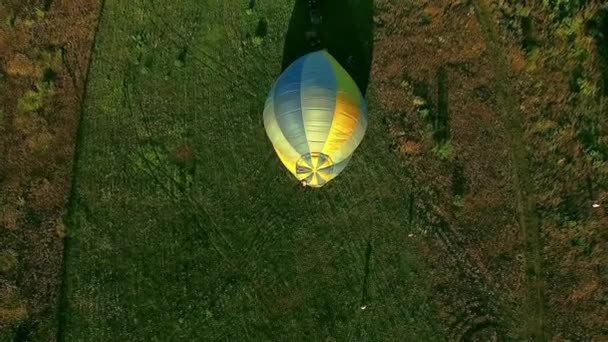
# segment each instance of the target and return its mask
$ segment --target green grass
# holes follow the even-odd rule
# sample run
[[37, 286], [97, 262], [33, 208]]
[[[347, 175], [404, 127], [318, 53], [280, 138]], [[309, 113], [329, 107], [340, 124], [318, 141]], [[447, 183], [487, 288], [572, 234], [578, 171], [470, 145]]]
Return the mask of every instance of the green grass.
[[[417, 250], [416, 240], [408, 238], [408, 183], [398, 162], [389, 151], [389, 138], [381, 124], [383, 114], [371, 110], [368, 134], [345, 172], [322, 189], [304, 190], [280, 164], [263, 130], [262, 111], [266, 95], [280, 71], [284, 41], [294, 2], [260, 1], [248, 15], [246, 1], [148, 0], [115, 0], [106, 2], [97, 37], [78, 145], [74, 186], [67, 232], [65, 290], [60, 321], [60, 339], [74, 341], [195, 341], [330, 340], [441, 340], [429, 287], [429, 273]], [[260, 18], [268, 21], [267, 33], [261, 44], [250, 44]], [[175, 152], [187, 145], [193, 157], [179, 159]]]

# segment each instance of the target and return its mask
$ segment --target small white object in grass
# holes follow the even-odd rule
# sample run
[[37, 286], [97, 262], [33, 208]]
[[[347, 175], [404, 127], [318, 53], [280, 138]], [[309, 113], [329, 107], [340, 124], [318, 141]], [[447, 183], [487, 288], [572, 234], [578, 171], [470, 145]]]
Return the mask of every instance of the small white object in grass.
[[594, 208], [599, 208], [600, 206], [601, 205], [597, 203], [593, 203], [592, 206]]
[[361, 310], [365, 310], [367, 306], [365, 305], [363, 306], [361, 306]]
[[410, 233], [409, 232], [408, 237], [412, 237], [416, 234], [413, 233]]

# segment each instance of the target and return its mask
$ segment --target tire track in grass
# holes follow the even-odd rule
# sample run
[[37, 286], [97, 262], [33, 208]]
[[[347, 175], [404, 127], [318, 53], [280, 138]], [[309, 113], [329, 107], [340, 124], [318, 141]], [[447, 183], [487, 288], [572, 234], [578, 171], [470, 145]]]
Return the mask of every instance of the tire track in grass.
[[[144, 174], [148, 175], [161, 190], [170, 197], [176, 205], [185, 205], [184, 210], [191, 216], [201, 232], [205, 232], [206, 240], [216, 252], [220, 255], [233, 271], [249, 267], [250, 261], [259, 257], [259, 251], [271, 246], [279, 235], [277, 227], [285, 227], [276, 215], [265, 210], [260, 214], [267, 218], [268, 227], [260, 228], [258, 234], [250, 241], [250, 245], [244, 249], [245, 257], [232, 260], [237, 253], [232, 240], [223, 233], [221, 227], [213, 218], [219, 216], [208, 209], [213, 205], [202, 202], [192, 195], [186, 187], [178, 180], [174, 178], [162, 160], [157, 149], [154, 149], [155, 161], [148, 160], [145, 156], [138, 154], [139, 159], [144, 161], [145, 166], [139, 168]], [[144, 108], [139, 108], [143, 122], [147, 122]], [[202, 218], [209, 224], [205, 226], [201, 223]], [[132, 110], [128, 104], [130, 112]]]
[[[171, 189], [164, 184], [163, 179], [168, 181], [179, 190], [183, 198], [172, 196], [176, 204], [186, 201], [188, 211], [197, 219], [195, 221], [201, 231], [207, 231], [207, 239], [214, 250], [220, 254], [233, 270], [248, 268], [253, 260], [259, 259], [261, 251], [267, 250], [279, 236], [277, 227], [284, 227], [276, 215], [276, 209], [272, 207], [266, 207], [262, 214], [266, 217], [270, 217], [269, 226], [259, 228], [259, 233], [249, 243], [248, 247], [244, 251], [246, 255], [233, 262], [232, 257], [237, 253], [231, 241], [213, 220], [214, 215], [205, 208], [210, 206], [202, 203], [184, 189], [178, 180], [174, 179], [159, 157], [157, 149], [154, 149], [155, 163], [145, 160], [148, 167], [142, 171], [154, 179], [155, 183], [163, 189], [169, 195], [173, 195]], [[203, 60], [192, 54], [189, 54], [195, 61], [215, 74], [228, 81], [228, 75], [237, 73], [203, 50], [203, 54], [213, 62], [219, 64], [219, 69], [214, 68]], [[178, 38], [168, 37], [169, 41], [176, 47], [188, 46], [187, 39], [173, 27], [164, 21], [157, 12], [156, 16], [162, 23], [157, 23], [151, 16], [150, 21], [157, 30], [161, 30], [161, 26], [166, 28]], [[250, 83], [233, 82], [234, 86], [247, 91], [247, 95], [256, 97], [248, 88], [253, 88]], [[144, 109], [140, 102], [138, 108], [141, 114], [148, 135], [152, 136]], [[202, 226], [200, 215], [195, 212], [202, 212], [211, 224], [211, 228]], [[265, 293], [256, 293], [262, 296], [262, 302], [268, 302], [269, 295]], [[214, 236], [221, 239], [214, 239]]]
[[[393, 191], [389, 192], [383, 192], [377, 187], [363, 189], [362, 200], [356, 202], [348, 211], [358, 213], [351, 222], [354, 222], [358, 217], [363, 218], [376, 213], [382, 213], [378, 218], [373, 220], [375, 226], [384, 224], [385, 228], [367, 236], [361, 236], [355, 244], [359, 250], [358, 256], [360, 261], [363, 281], [361, 290], [360, 307], [366, 306], [364, 310], [392, 310], [395, 314], [388, 321], [388, 325], [393, 329], [399, 329], [405, 326], [414, 327], [410, 326], [412, 317], [411, 308], [401, 305], [395, 307], [386, 304], [398, 302], [402, 299], [403, 292], [394, 291], [404, 285], [401, 281], [408, 278], [401, 273], [405, 270], [397, 266], [392, 262], [388, 264], [382, 261], [391, 258], [386, 256], [388, 252], [399, 258], [404, 256], [396, 247], [402, 247], [403, 237], [406, 233], [410, 220], [408, 216], [400, 218], [398, 222], [390, 215], [391, 211], [384, 202], [387, 195], [393, 200], [401, 200], [400, 203], [406, 203], [407, 194]], [[403, 186], [405, 192], [411, 192], [412, 185], [398, 167], [389, 166], [388, 170], [382, 167], [383, 163], [361, 162], [362, 166], [365, 170], [365, 174], [373, 175], [377, 178], [384, 174], [387, 178], [397, 180], [394, 182]], [[357, 180], [349, 178], [348, 182], [352, 184], [347, 188], [351, 194]], [[375, 206], [382, 209], [374, 212], [370, 212]], [[361, 210], [352, 210], [360, 206]], [[375, 240], [379, 244], [377, 249]], [[381, 151], [375, 151], [380, 155]]]
[[[506, 201], [504, 205], [493, 207], [491, 203], [478, 204], [473, 202], [455, 204], [451, 197], [475, 193], [460, 185], [449, 190], [449, 183], [435, 185], [436, 179], [422, 176], [416, 178], [433, 185], [431, 189], [442, 189], [444, 193], [437, 195], [423, 190], [416, 197], [416, 202], [409, 199], [411, 218], [421, 216], [420, 220], [409, 222], [412, 228], [428, 229], [420, 224], [433, 224], [430, 241], [435, 255], [439, 255], [439, 265], [444, 264], [437, 273], [437, 286], [441, 288], [441, 301], [447, 317], [445, 324], [451, 340], [464, 340], [507, 337], [513, 333], [510, 329], [515, 318], [511, 309], [513, 302], [508, 286], [503, 285], [492, 258], [499, 253], [487, 248], [492, 245], [491, 236], [503, 228], [511, 230], [511, 212], [516, 213], [515, 206], [504, 187], [497, 187], [500, 183], [474, 187], [472, 189], [496, 189], [498, 199]], [[460, 155], [449, 163], [440, 164], [440, 171], [432, 174], [452, 178], [452, 187], [463, 175], [463, 162], [471, 165], [467, 170], [477, 180], [492, 179], [494, 168], [484, 162], [494, 160], [485, 153], [479, 153], [483, 148], [479, 141], [486, 143], [486, 150], [492, 146], [509, 151], [509, 140], [503, 138], [502, 125], [497, 125], [496, 130], [483, 139], [474, 139], [485, 134], [485, 127], [492, 128], [495, 121], [489, 118], [499, 117], [500, 112], [487, 107], [474, 98], [467, 100], [463, 94], [471, 94], [472, 88], [487, 82], [488, 64], [484, 46], [470, 43], [470, 37], [481, 37], [473, 10], [468, 3], [460, 2], [458, 6], [451, 6], [449, 1], [434, 1], [425, 10], [435, 18], [426, 28], [415, 28], [403, 44], [415, 61], [402, 64], [425, 71], [412, 71], [411, 80], [406, 77], [406, 81], [413, 86], [414, 95], [425, 98], [425, 103], [438, 102], [430, 108], [435, 137], [434, 144], [452, 140]], [[483, 213], [472, 217], [462, 214], [463, 210], [469, 210], [474, 207], [487, 209]], [[411, 157], [409, 164], [422, 163], [423, 167], [415, 168], [416, 172], [422, 172], [431, 162]], [[402, 100], [391, 98], [388, 107], [394, 109], [404, 106]], [[430, 57], [433, 49], [444, 49], [444, 55], [434, 60]], [[478, 120], [469, 126], [464, 123], [464, 117], [478, 117], [487, 121]], [[480, 66], [462, 71], [461, 66], [474, 62]], [[487, 235], [479, 234], [474, 228], [482, 228], [489, 225]], [[475, 108], [487, 108], [482, 115], [475, 115]], [[431, 48], [417, 47], [420, 42], [429, 42]], [[437, 88], [429, 86], [430, 79], [437, 80]], [[386, 69], [393, 68], [397, 74], [397, 63], [388, 65]], [[417, 201], [428, 210], [419, 211]], [[412, 25], [417, 21], [418, 16], [413, 14]], [[514, 226], [513, 235], [518, 235], [519, 229]], [[508, 216], [499, 216], [501, 211], [508, 212]], [[389, 91], [400, 88], [396, 86], [387, 87]], [[420, 56], [430, 59], [428, 65]], [[452, 168], [452, 175], [444, 170]], [[452, 30], [464, 32], [451, 34]], [[410, 135], [407, 139], [418, 141]], [[437, 90], [425, 92], [426, 88]], [[410, 121], [420, 120], [416, 116]], [[435, 44], [433, 38], [441, 42]], [[388, 50], [394, 53], [397, 48]], [[386, 92], [387, 98], [392, 93]], [[435, 96], [424, 96], [429, 93]], [[398, 131], [394, 135], [399, 137]]]
[[[198, 211], [204, 213], [211, 225], [212, 231], [220, 238], [228, 252], [234, 249], [226, 237], [218, 226], [213, 220], [213, 215], [208, 211], [208, 206], [202, 203], [192, 196], [184, 185], [173, 177], [167, 168], [159, 153], [158, 149], [153, 148], [155, 161], [152, 161], [139, 152], [138, 158], [145, 163], [145, 166], [139, 167], [141, 171], [148, 175], [176, 204], [187, 204], [186, 210], [190, 214], [197, 218], [196, 223], [202, 230], [203, 228], [200, 223]], [[128, 111], [131, 117], [135, 117], [135, 110], [132, 104], [133, 100], [132, 95], [129, 89], [128, 79], [123, 86], [123, 90]], [[149, 137], [153, 136], [147, 115], [142, 103], [138, 102], [138, 110], [144, 124], [144, 129]], [[226, 258], [226, 253], [220, 246], [218, 242], [214, 242], [210, 234], [210, 241], [214, 249], [222, 256]], [[180, 196], [174, 192], [173, 186], [177, 189]], [[168, 180], [172, 187], [168, 186], [164, 180]], [[142, 141], [143, 137], [137, 136], [138, 141]], [[132, 161], [133, 165], [137, 166], [136, 162]]]
[[[447, 210], [434, 200], [424, 191], [420, 191], [416, 195], [406, 198], [405, 203], [409, 213], [408, 228], [410, 232], [415, 231], [417, 227], [421, 235], [426, 235], [426, 230], [430, 231], [431, 241], [444, 255], [442, 262], [446, 264], [462, 283], [469, 284], [465, 286], [468, 295], [466, 304], [455, 303], [450, 291], [446, 291], [444, 303], [450, 317], [445, 322], [451, 340], [469, 340], [484, 335], [495, 335], [501, 332], [500, 319], [497, 301], [492, 298], [497, 285], [488, 270], [478, 258], [469, 250], [466, 236], [449, 222]], [[449, 143], [450, 139], [449, 119], [450, 110], [448, 100], [449, 87], [448, 80], [449, 65], [438, 65], [435, 73], [436, 83], [436, 99], [431, 94], [430, 85], [422, 81], [415, 81], [418, 94], [427, 104], [437, 103], [429, 106], [431, 114], [429, 120], [433, 128], [433, 140], [436, 145], [443, 145]], [[427, 217], [418, 218], [415, 202], [421, 202], [426, 211]]]
[[[231, 68], [217, 57], [212, 56], [209, 52], [202, 50], [203, 56], [219, 68], [215, 68], [205, 60], [185, 50], [185, 51], [192, 59], [203, 67], [208, 69], [226, 81], [234, 85], [234, 87], [240, 89], [253, 98], [257, 96], [252, 89], [258, 90], [260, 88], [252, 81]], [[248, 247], [245, 251], [246, 254], [235, 267], [241, 267], [248, 263], [248, 260], [259, 257], [259, 251], [264, 249], [272, 244], [278, 236], [277, 231], [274, 227], [284, 227], [283, 223], [277, 223], [279, 220], [276, 215], [276, 209], [270, 208], [272, 210], [264, 210], [265, 215], [271, 218], [269, 227], [259, 229], [259, 233], [250, 242]], [[192, 37], [187, 37], [175, 27], [167, 22], [159, 12], [154, 1], [151, 1], [149, 10], [155, 15], [150, 16], [149, 20], [157, 30], [164, 32], [169, 32], [169, 41], [177, 48], [190, 45]], [[230, 243], [218, 229], [216, 233], [223, 237], [225, 244], [230, 245]], [[240, 83], [229, 78], [233, 76], [242, 81]], [[268, 72], [264, 72], [264, 76], [268, 76]], [[263, 70], [258, 67], [258, 71]], [[227, 31], [230, 29], [225, 27]]]
[[[501, 294], [498, 290], [504, 288], [499, 282], [501, 278], [492, 273], [493, 269], [491, 265], [484, 264], [484, 256], [476, 246], [471, 246], [471, 240], [470, 231], [461, 226], [457, 218], [450, 217], [450, 205], [454, 204], [449, 202], [447, 207], [435, 207], [432, 195], [423, 192], [416, 199], [423, 203], [429, 209], [416, 212], [413, 199], [409, 199], [410, 224], [411, 229], [426, 223], [441, 222], [432, 229], [434, 253], [443, 253], [441, 263], [446, 263], [449, 274], [439, 275], [438, 283], [444, 286], [453, 286], [445, 279], [458, 280], [460, 286], [455, 291], [444, 288], [443, 301], [448, 309], [448, 320], [447, 325], [454, 331], [450, 333], [450, 339], [459, 340], [469, 340], [493, 334], [495, 338], [507, 332], [506, 328], [512, 318], [507, 301], [509, 293], [496, 297], [496, 293]], [[471, 59], [483, 61], [484, 56], [475, 52], [462, 52], [447, 54], [449, 56], [429, 62], [430, 72], [437, 70], [438, 88], [438, 106], [439, 115], [432, 114], [433, 121], [436, 135], [436, 144], [449, 139], [449, 110], [447, 100], [448, 96], [448, 71], [453, 71], [454, 66], [450, 58], [467, 61]], [[444, 15], [438, 16], [442, 19], [430, 29], [431, 33], [449, 36], [440, 44], [434, 44], [440, 48], [445, 46], [453, 40], [461, 42], [471, 38], [463, 39], [459, 35], [450, 36], [445, 29], [456, 24], [468, 23], [472, 25], [459, 25], [454, 28], [466, 32], [474, 32], [475, 28], [473, 24], [476, 20], [469, 6], [459, 2], [459, 7], [451, 6], [448, 1], [436, 1], [428, 8], [430, 15], [437, 14], [442, 8], [444, 13], [456, 13], [454, 18]], [[432, 37], [422, 29], [413, 31], [420, 35], [408, 38], [409, 43], [404, 43], [405, 47], [415, 46], [414, 42], [430, 41]], [[482, 172], [482, 177], [490, 178], [493, 168], [482, 165], [473, 168]], [[462, 109], [471, 108], [455, 102], [453, 111], [457, 114], [468, 113]], [[477, 77], [476, 73], [466, 77], [460, 76], [457, 80], [461, 82], [471, 82], [470, 78]], [[409, 64], [418, 68], [428, 65], [417, 60]], [[502, 136], [499, 131], [488, 142], [498, 141]], [[478, 125], [473, 127], [473, 132], [483, 134], [483, 129]], [[485, 158], [486, 154], [473, 154], [472, 163], [476, 158]], [[459, 121], [455, 119], [456, 129], [462, 128], [462, 117]], [[464, 196], [464, 189], [456, 189], [455, 193], [460, 196]], [[482, 217], [476, 217], [480, 223], [489, 223]], [[447, 59], [449, 68], [441, 68], [440, 63], [446, 63]], [[475, 51], [476, 45], [472, 44], [467, 51]], [[386, 69], [392, 68], [398, 73], [396, 66], [389, 64]], [[420, 222], [414, 220], [415, 216], [422, 216]], [[474, 81], [484, 81], [486, 78], [479, 77]], [[505, 146], [509, 150], [508, 138], [506, 143], [499, 147]], [[465, 296], [453, 297], [454, 292]], [[470, 21], [466, 19], [459, 19], [467, 17], [472, 17]], [[398, 25], [390, 29], [399, 30]], [[421, 79], [426, 79], [423, 72], [417, 74], [423, 74]], [[400, 19], [395, 20], [396, 23], [403, 22]], [[394, 100], [396, 104], [401, 104], [399, 100]], [[430, 55], [426, 50], [421, 53]], [[445, 22], [451, 19], [455, 22]], [[514, 233], [520, 231], [514, 228]], [[453, 92], [458, 93], [457, 87]], [[469, 223], [471, 220], [463, 221]], [[513, 208], [514, 213], [518, 212]]]
[[524, 306], [526, 321], [526, 332], [529, 338], [540, 341], [546, 340], [544, 317], [544, 286], [542, 276], [540, 230], [538, 220], [534, 213], [532, 201], [528, 196], [532, 188], [530, 173], [528, 167], [527, 154], [523, 136], [523, 128], [521, 114], [517, 105], [517, 100], [513, 93], [508, 74], [509, 69], [505, 55], [502, 50], [500, 40], [493, 23], [489, 5], [483, 0], [474, 0], [473, 3], [478, 20], [488, 46], [488, 51], [496, 73], [496, 79], [495, 86], [498, 104], [504, 110], [503, 119], [510, 135], [512, 164], [515, 168], [512, 172], [517, 201], [518, 220], [521, 228], [525, 245], [526, 265], [526, 302]]
[[[251, 259], [258, 257], [258, 251], [270, 246], [278, 234], [274, 226], [284, 226], [276, 222], [280, 219], [275, 214], [271, 214], [266, 209], [262, 214], [270, 219], [266, 221], [269, 225], [264, 229], [260, 229], [258, 234], [250, 241], [250, 245], [244, 250], [246, 256], [235, 263], [227, 255], [236, 253], [233, 244], [214, 221], [213, 217], [218, 215], [213, 215], [208, 208], [213, 206], [208, 203], [202, 203], [192, 194], [187, 186], [174, 177], [160, 155], [157, 148], [152, 148], [154, 160], [150, 160], [142, 155], [137, 156], [147, 165], [140, 170], [151, 177], [154, 181], [168, 196], [172, 198], [175, 204], [186, 204], [185, 210], [194, 217], [196, 223], [200, 230], [206, 232], [208, 241], [216, 251], [226, 259], [233, 269], [242, 268]], [[146, 110], [141, 102], [137, 100], [137, 109], [142, 119], [144, 131], [148, 138], [153, 137], [150, 121]], [[137, 116], [132, 104], [134, 100], [128, 85], [134, 81], [130, 79], [123, 85], [126, 106], [132, 118]], [[203, 213], [207, 220], [211, 225], [211, 229], [202, 225], [199, 213]], [[175, 188], [179, 191], [180, 196], [174, 193]], [[135, 94], [139, 100], [143, 94]], [[167, 180], [172, 186], [168, 186], [163, 180]], [[138, 140], [143, 141], [144, 137], [138, 136]], [[228, 141], [233, 140], [228, 137]]]
[[461, 273], [463, 279], [474, 284], [472, 290], [474, 295], [469, 296], [465, 304], [454, 307], [452, 319], [449, 325], [452, 330], [450, 337], [454, 340], [461, 341], [469, 341], [477, 334], [485, 330], [490, 334], [497, 334], [500, 330], [498, 312], [495, 304], [490, 297], [493, 293], [493, 282], [484, 266], [472, 257], [466, 249], [464, 239], [442, 216], [438, 215], [439, 223], [433, 227], [433, 234], [446, 253], [445, 263], [451, 264], [453, 268]]

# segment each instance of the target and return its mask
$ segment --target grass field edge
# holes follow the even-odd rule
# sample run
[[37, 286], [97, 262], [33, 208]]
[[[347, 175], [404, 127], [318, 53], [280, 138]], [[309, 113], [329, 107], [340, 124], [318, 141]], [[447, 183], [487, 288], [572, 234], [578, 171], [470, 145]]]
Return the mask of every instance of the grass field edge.
[[[82, 145], [83, 135], [82, 126], [86, 101], [88, 94], [89, 77], [95, 56], [95, 48], [100, 26], [104, 11], [106, 0], [99, 0], [100, 3], [91, 44], [89, 48], [89, 60], [84, 77], [82, 96], [80, 102], [78, 125], [76, 133], [74, 152], [73, 156], [71, 178], [66, 217], [68, 223], [72, 214], [75, 209], [76, 189], [76, 179], [80, 149], [78, 147]], [[56, 341], [65, 341], [66, 314], [68, 306], [67, 289], [67, 279], [68, 275], [67, 264], [71, 225], [67, 224], [67, 233], [64, 239], [63, 253], [62, 258], [62, 269], [60, 277], [61, 281], [60, 285], [56, 315], [56, 320], [57, 332]]]

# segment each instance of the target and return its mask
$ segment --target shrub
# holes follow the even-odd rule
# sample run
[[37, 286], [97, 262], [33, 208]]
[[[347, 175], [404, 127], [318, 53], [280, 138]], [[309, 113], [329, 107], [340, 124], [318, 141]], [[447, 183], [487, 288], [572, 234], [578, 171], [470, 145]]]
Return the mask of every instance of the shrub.
[[449, 159], [452, 153], [452, 146], [450, 142], [449, 141], [447, 142], [435, 145], [434, 149], [433, 147], [433, 152], [438, 158], [442, 160], [446, 160]]
[[262, 37], [258, 36], [254, 36], [252, 39], [252, 42], [255, 47], [258, 47], [262, 45], [264, 39]]
[[43, 95], [41, 92], [29, 90], [21, 97], [18, 101], [17, 107], [19, 111], [24, 112], [34, 112], [40, 110], [43, 106]]
[[31, 112], [36, 112], [42, 109], [46, 100], [55, 94], [54, 84], [50, 83], [41, 82], [36, 85], [36, 90], [30, 90], [25, 93], [18, 101], [17, 106], [18, 110], [22, 113]]

